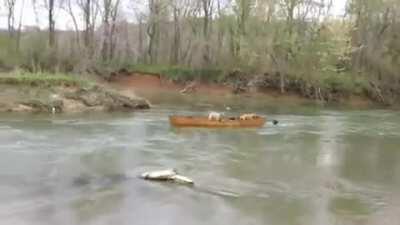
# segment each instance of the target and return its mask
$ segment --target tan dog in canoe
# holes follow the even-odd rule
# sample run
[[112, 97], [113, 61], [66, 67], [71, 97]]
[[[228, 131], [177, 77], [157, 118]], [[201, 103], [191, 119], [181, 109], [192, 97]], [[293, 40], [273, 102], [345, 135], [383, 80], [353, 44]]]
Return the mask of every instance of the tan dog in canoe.
[[253, 114], [244, 114], [240, 116], [240, 120], [249, 120], [254, 119], [259, 117], [257, 115], [252, 113]]

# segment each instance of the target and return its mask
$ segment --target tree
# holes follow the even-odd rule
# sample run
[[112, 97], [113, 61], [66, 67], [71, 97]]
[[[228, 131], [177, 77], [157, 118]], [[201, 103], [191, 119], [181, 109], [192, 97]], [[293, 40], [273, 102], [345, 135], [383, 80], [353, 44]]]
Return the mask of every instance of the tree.
[[16, 0], [3, 0], [5, 1], [5, 5], [7, 9], [7, 25], [9, 36], [12, 37], [14, 36], [15, 26], [15, 8]]
[[400, 23], [398, 19], [398, 15], [400, 11], [400, 2], [393, 0], [367, 0], [363, 1], [357, 0], [348, 0], [347, 11], [353, 28], [350, 33], [351, 43], [351, 61], [353, 72], [360, 75], [364, 75], [368, 76], [374, 90], [381, 101], [387, 103], [388, 99], [392, 99], [392, 96], [400, 94], [397, 90], [397, 84], [400, 80], [398, 73], [400, 66], [399, 58], [400, 56], [400, 40], [398, 36], [399, 28]]
[[21, 36], [22, 28], [23, 11], [25, 6], [25, 0], [22, 0], [22, 2], [20, 10], [19, 22], [17, 34], [16, 41], [16, 50], [19, 51], [20, 49]]
[[55, 43], [55, 28], [54, 11], [54, 6], [55, 0], [49, 0], [48, 14], [49, 28], [49, 45], [52, 47], [54, 47]]
[[84, 45], [88, 51], [89, 56], [92, 56], [94, 49], [94, 34], [96, 22], [100, 13], [100, 6], [101, 2], [99, 1], [87, 0], [77, 0], [77, 4], [83, 16], [83, 26], [84, 24], [83, 37]]
[[203, 19], [203, 29], [204, 43], [204, 47], [203, 58], [205, 65], [209, 65], [211, 60], [210, 57], [210, 34], [211, 24], [213, 12], [213, 0], [201, 0], [202, 8], [204, 16]]
[[149, 0], [148, 4], [149, 10], [149, 17], [148, 21], [147, 34], [149, 38], [149, 42], [147, 54], [148, 54], [150, 64], [151, 63], [157, 63], [158, 61], [159, 44], [160, 40], [160, 28], [161, 12], [163, 8], [162, 1], [160, 0]]
[[86, 47], [88, 47], [90, 46], [93, 27], [91, 22], [92, 2], [91, 0], [83, 0], [82, 9], [83, 9], [84, 19], [84, 43]]
[[234, 28], [233, 26], [231, 29], [232, 41], [233, 42], [232, 53], [235, 57], [240, 57], [241, 44], [241, 40], [245, 38], [246, 34], [246, 26], [254, 3], [253, 0], [235, 0], [235, 5], [234, 10], [236, 19], [236, 23]]
[[172, 54], [171, 55], [171, 64], [175, 64], [175, 65], [179, 63], [180, 56], [181, 42], [181, 28], [180, 19], [182, 12], [182, 1], [178, 0], [171, 0], [170, 5], [173, 16], [174, 32], [173, 37], [174, 35], [173, 42], [171, 49]]
[[114, 39], [114, 35], [116, 26], [117, 15], [118, 16], [120, 0], [103, 0], [102, 22], [103, 30], [103, 40], [102, 49], [101, 51], [103, 60], [107, 61], [113, 58], [115, 45]]
[[61, 5], [61, 8], [65, 10], [70, 16], [74, 25], [75, 32], [76, 36], [76, 42], [79, 47], [80, 44], [80, 37], [79, 32], [80, 34], [78, 23], [78, 21], [75, 14], [75, 10], [73, 8], [73, 4], [74, 4], [73, 0], [63, 0], [60, 5]]

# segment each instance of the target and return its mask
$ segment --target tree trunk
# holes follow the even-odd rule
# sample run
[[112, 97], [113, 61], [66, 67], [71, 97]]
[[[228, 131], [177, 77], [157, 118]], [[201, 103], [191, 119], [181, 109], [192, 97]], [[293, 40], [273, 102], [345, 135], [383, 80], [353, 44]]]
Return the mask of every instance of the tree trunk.
[[158, 0], [149, 0], [150, 20], [147, 31], [147, 33], [149, 37], [149, 41], [148, 54], [150, 61], [151, 64], [157, 63], [158, 59], [158, 49], [160, 33], [159, 29], [160, 11], [160, 1]]
[[10, 38], [14, 36], [15, 28], [15, 14], [14, 12], [16, 0], [6, 0], [6, 4], [8, 12], [7, 15], [7, 27]]
[[17, 33], [16, 42], [16, 51], [19, 51], [20, 49], [21, 34], [22, 30], [22, 25], [23, 11], [25, 4], [25, 0], [23, 0], [22, 3], [22, 5], [20, 13], [19, 24]]
[[54, 47], [55, 45], [55, 29], [54, 12], [54, 0], [49, 0], [48, 13], [49, 32], [49, 45], [50, 47]]
[[281, 71], [280, 73], [280, 90], [281, 94], [284, 94], [285, 92], [285, 78], [283, 73]]
[[83, 7], [85, 24], [84, 36], [84, 43], [86, 48], [89, 48], [91, 43], [91, 0], [86, 0]]
[[64, 3], [66, 4], [66, 8], [64, 8], [65, 10], [70, 16], [74, 25], [75, 35], [76, 35], [76, 39], [75, 41], [79, 49], [80, 43], [80, 33], [77, 19], [76, 18], [72, 5], [71, 0], [68, 0]]
[[204, 15], [203, 24], [204, 47], [203, 59], [206, 66], [208, 66], [209, 65], [211, 60], [210, 59], [210, 24], [212, 13], [212, 0], [202, 0], [203, 11]]
[[218, 21], [219, 26], [218, 27], [218, 44], [217, 49], [218, 47], [217, 54], [220, 54], [221, 50], [223, 46], [223, 42], [224, 28], [222, 20], [223, 18], [223, 12], [222, 12], [220, 0], [218, 0], [217, 3]]
[[112, 23], [110, 29], [109, 41], [110, 45], [109, 53], [109, 57], [111, 60], [114, 56], [116, 46], [115, 35], [116, 28], [117, 24], [117, 19], [119, 7], [120, 0], [116, 0], [115, 4], [111, 7], [111, 17]]
[[144, 49], [143, 38], [144, 40], [143, 33], [143, 22], [141, 17], [139, 17], [138, 20], [139, 25], [138, 40], [139, 41], [138, 46], [139, 55], [138, 58], [140, 62], [144, 62], [145, 58], [144, 60], [145, 57], [142, 57], [146, 54], [144, 53]]
[[109, 41], [110, 31], [110, 21], [109, 23], [110, 15], [110, 8], [111, 0], [104, 0], [103, 25], [103, 43], [101, 51], [102, 58], [105, 62], [106, 61], [108, 60], [108, 56], [110, 45]]
[[171, 63], [176, 65], [177, 64], [179, 63], [180, 51], [180, 23], [179, 25], [180, 21], [179, 20], [180, 12], [176, 5], [175, 4], [173, 8], [174, 26], [174, 39], [172, 47], [172, 56]]
[[114, 3], [113, 0], [104, 0], [103, 3], [104, 3], [103, 14], [103, 44], [101, 52], [103, 60], [107, 61], [108, 60], [112, 59], [114, 55], [115, 44], [114, 39], [114, 35], [116, 27], [116, 23], [118, 12], [120, 0], [116, 0]]

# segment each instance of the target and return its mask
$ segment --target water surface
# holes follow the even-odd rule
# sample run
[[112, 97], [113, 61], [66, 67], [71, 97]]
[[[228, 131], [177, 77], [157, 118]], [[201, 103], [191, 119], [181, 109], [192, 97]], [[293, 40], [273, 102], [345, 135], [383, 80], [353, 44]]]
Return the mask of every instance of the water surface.
[[[396, 112], [380, 110], [352, 111], [329, 110], [312, 107], [294, 108], [258, 107], [253, 109], [259, 113], [280, 121], [277, 127], [269, 123], [262, 129], [227, 130], [207, 129], [175, 129], [170, 127], [167, 117], [171, 114], [196, 114], [209, 112], [210, 105], [180, 107], [169, 105], [155, 108], [149, 111], [129, 114], [99, 114], [68, 116], [24, 115], [0, 115], [0, 218], [1, 224], [153, 224], [191, 225], [196, 224], [256, 224], [287, 225], [308, 224], [312, 225], [349, 224], [397, 224], [400, 219], [400, 116]], [[138, 179], [137, 175], [144, 171], [173, 167], [196, 182], [194, 188], [167, 183], [148, 182]], [[243, 107], [233, 107], [232, 113], [246, 111]]]

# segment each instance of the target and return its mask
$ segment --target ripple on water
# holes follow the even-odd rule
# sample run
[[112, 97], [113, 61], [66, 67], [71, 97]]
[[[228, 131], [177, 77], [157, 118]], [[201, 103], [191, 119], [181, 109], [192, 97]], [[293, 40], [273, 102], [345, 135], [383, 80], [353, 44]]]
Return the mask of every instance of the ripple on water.
[[151, 137], [147, 139], [146, 140], [146, 141], [151, 142], [162, 142], [174, 144], [177, 144], [185, 142], [185, 140], [184, 138], [179, 136], [172, 133], [168, 133], [170, 134], [158, 135], [156, 135]]
[[258, 131], [259, 136], [260, 135], [267, 136], [272, 136], [277, 135], [281, 133], [282, 133], [282, 131], [278, 129], [265, 129]]
[[7, 131], [12, 129], [12, 127], [7, 125], [0, 125], [0, 130], [7, 130]]
[[329, 204], [329, 208], [332, 212], [336, 214], [349, 215], [369, 215], [378, 210], [374, 208], [372, 204], [364, 199], [353, 197], [345, 197], [337, 196], [332, 199]]

